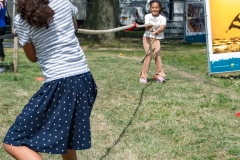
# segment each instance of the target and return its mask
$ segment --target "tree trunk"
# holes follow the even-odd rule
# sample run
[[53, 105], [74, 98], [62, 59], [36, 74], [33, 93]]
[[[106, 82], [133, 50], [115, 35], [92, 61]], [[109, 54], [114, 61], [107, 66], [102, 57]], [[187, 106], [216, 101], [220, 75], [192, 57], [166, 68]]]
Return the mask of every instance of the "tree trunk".
[[[118, 0], [88, 0], [87, 14], [86, 25], [86, 29], [101, 30], [109, 29], [117, 27], [118, 23], [118, 7], [119, 3]], [[106, 42], [111, 41], [115, 39], [116, 33], [107, 33], [109, 34], [95, 35], [89, 35], [94, 41], [99, 42]]]

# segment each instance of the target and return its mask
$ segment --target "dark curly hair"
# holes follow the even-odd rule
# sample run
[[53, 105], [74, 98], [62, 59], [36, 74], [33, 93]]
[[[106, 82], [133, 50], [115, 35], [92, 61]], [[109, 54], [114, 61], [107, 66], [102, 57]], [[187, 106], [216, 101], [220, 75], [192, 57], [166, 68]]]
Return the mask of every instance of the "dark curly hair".
[[49, 2], [49, 0], [18, 0], [17, 9], [17, 13], [19, 13], [22, 19], [27, 21], [28, 24], [36, 28], [41, 28], [46, 27], [48, 30], [49, 26], [49, 22], [53, 19], [54, 11], [48, 6]]

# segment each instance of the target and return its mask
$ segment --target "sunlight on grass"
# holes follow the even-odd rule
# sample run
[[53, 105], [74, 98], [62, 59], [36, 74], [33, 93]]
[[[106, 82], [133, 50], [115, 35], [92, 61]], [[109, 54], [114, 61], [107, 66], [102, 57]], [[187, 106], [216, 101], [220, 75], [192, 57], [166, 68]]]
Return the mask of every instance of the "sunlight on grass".
[[[143, 159], [167, 160], [172, 159], [184, 160], [191, 159], [240, 159], [240, 144], [239, 139], [240, 137], [239, 118], [234, 115], [240, 110], [239, 83], [238, 73], [230, 73], [227, 75], [234, 75], [234, 79], [217, 75], [211, 76], [207, 76], [207, 63], [205, 46], [201, 45], [195, 45], [169, 44], [171, 43], [162, 44], [162, 56], [164, 69], [167, 73], [167, 83], [157, 83], [150, 77], [154, 75], [154, 63], [151, 64], [149, 75], [149, 85], [143, 85], [139, 83], [139, 74], [141, 67], [140, 61], [143, 56], [142, 43], [136, 43], [133, 45], [125, 39], [124, 43], [120, 41], [116, 44], [112, 44], [108, 49], [103, 50], [90, 48], [90, 43], [83, 43], [88, 63], [98, 86], [98, 96], [91, 116], [92, 128], [92, 149], [77, 152], [80, 159], [136, 160]], [[19, 59], [19, 66], [18, 73], [15, 74], [11, 69], [6, 72], [0, 74], [0, 104], [1, 108], [0, 113], [0, 138], [3, 138], [8, 129], [29, 99], [40, 87], [43, 83], [35, 81], [35, 78], [41, 76], [41, 71], [39, 65], [28, 62], [20, 48]], [[61, 156], [57, 155], [42, 154], [45, 160], [59, 160]], [[11, 159], [1, 147], [0, 154], [1, 159]], [[11, 64], [12, 53], [9, 51], [6, 58], [6, 63]], [[113, 46], [117, 47], [117, 50], [112, 49]], [[134, 50], [125, 50], [127, 47]], [[124, 53], [124, 56], [119, 56], [120, 53]]]

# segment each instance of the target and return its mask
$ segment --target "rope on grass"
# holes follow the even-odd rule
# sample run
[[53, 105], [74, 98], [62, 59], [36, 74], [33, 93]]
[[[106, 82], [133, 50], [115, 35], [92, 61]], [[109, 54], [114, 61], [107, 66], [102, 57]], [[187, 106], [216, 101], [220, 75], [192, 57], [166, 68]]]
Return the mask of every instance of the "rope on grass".
[[136, 23], [132, 24], [129, 25], [116, 28], [104, 30], [92, 30], [82, 29], [78, 29], [77, 33], [90, 34], [103, 34], [117, 32], [122, 30], [129, 31], [133, 30], [135, 28], [142, 28], [148, 26], [149, 26], [149, 24], [145, 25], [140, 25]]

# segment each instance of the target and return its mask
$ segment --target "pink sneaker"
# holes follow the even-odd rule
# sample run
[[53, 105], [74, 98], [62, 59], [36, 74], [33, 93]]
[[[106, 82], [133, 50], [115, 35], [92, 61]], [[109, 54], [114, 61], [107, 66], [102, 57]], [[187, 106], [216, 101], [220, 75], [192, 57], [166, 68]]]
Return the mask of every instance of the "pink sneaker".
[[156, 81], [157, 82], [162, 82], [160, 83], [165, 82], [167, 81], [163, 78], [164, 77], [159, 76], [155, 77], [157, 78]]
[[147, 84], [147, 79], [145, 78], [140, 78], [140, 83], [145, 84]]

